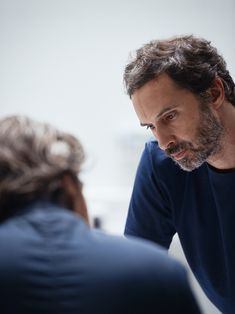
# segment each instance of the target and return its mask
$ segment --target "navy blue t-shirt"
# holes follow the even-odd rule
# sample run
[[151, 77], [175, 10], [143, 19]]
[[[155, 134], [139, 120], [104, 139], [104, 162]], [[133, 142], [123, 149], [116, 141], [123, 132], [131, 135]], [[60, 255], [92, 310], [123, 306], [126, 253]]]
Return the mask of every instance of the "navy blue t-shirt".
[[125, 230], [125, 235], [132, 235], [148, 239], [169, 248], [173, 235], [177, 232], [187, 260], [193, 272], [207, 296], [223, 313], [235, 313], [235, 196], [235, 171], [219, 171], [211, 167], [206, 163], [194, 171], [188, 172], [181, 169], [159, 148], [156, 140], [152, 140], [147, 143], [138, 168], [128, 214]]

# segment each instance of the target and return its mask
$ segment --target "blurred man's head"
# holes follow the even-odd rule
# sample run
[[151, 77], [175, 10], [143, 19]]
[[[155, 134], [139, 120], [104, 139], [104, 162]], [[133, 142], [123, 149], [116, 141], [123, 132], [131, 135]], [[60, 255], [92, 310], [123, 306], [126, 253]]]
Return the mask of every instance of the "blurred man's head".
[[78, 212], [87, 220], [87, 213], [85, 203], [81, 191], [81, 185], [78, 177], [84, 157], [84, 151], [79, 141], [73, 136], [57, 129], [47, 124], [36, 122], [29, 118], [22, 116], [11, 116], [0, 120], [0, 217], [3, 219], [10, 215], [11, 211], [34, 201], [43, 200], [54, 202]]

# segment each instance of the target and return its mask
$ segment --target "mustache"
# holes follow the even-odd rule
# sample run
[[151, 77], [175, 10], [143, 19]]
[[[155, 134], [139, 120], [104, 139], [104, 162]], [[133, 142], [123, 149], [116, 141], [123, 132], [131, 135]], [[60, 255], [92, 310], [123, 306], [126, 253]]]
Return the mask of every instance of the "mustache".
[[181, 142], [179, 143], [173, 144], [166, 149], [165, 151], [168, 156], [171, 156], [169, 155], [174, 154], [180, 152], [184, 150], [193, 150], [193, 146], [192, 143], [188, 142], [183, 141], [185, 142]]

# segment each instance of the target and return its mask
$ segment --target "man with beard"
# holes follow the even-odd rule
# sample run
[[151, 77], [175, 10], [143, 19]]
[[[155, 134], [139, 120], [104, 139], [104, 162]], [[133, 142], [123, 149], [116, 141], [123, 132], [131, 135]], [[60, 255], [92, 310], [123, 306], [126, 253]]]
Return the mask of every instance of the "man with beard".
[[137, 172], [126, 224], [125, 234], [146, 238], [169, 248], [173, 235], [177, 232], [187, 260], [193, 272], [209, 299], [224, 313], [235, 313], [235, 230], [234, 226], [235, 216], [235, 199], [233, 195], [235, 184], [235, 85], [224, 60], [210, 42], [193, 36], [185, 36], [162, 40], [151, 41], [136, 51], [136, 55], [125, 68], [124, 79], [127, 91], [132, 101], [141, 125], [151, 129], [155, 138], [146, 144]]

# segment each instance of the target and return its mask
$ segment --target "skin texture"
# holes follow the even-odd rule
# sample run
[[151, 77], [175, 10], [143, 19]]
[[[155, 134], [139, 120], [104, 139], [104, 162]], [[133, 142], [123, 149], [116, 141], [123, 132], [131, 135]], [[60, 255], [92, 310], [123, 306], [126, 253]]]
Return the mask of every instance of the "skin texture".
[[190, 171], [198, 167], [206, 161], [216, 168], [220, 169], [235, 168], [235, 159], [230, 157], [231, 151], [235, 154], [234, 135], [234, 127], [231, 128], [235, 121], [235, 108], [229, 103], [225, 102], [223, 85], [220, 79], [216, 79], [209, 91], [210, 95], [210, 100], [202, 102], [202, 100], [190, 91], [180, 87], [166, 74], [162, 74], [157, 78], [150, 81], [133, 93], [132, 98], [133, 105], [141, 125], [151, 129], [158, 142], [160, 148], [166, 152], [179, 166], [185, 170]]

